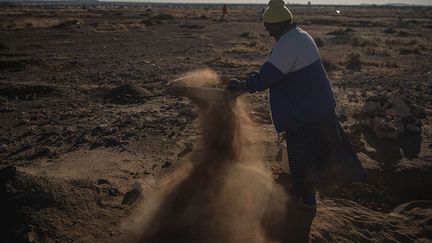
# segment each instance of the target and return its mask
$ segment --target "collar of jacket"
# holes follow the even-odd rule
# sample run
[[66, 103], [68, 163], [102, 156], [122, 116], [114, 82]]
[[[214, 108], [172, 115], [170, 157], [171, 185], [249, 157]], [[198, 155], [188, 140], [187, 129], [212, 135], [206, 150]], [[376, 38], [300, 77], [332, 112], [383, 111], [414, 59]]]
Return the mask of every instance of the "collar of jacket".
[[287, 25], [287, 28], [281, 32], [280, 36], [277, 39], [277, 41], [284, 35], [293, 29], [297, 28], [297, 26], [298, 26], [296, 22], [292, 22], [288, 27]]

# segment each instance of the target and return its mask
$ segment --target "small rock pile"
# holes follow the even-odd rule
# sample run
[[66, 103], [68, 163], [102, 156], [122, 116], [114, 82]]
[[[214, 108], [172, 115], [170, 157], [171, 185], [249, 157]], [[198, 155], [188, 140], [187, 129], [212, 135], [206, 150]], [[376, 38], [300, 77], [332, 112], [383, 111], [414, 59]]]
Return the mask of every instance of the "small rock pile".
[[420, 133], [422, 124], [420, 119], [426, 118], [426, 112], [424, 107], [414, 104], [410, 104], [408, 101], [401, 97], [388, 97], [390, 96], [380, 94], [378, 95], [368, 97], [360, 113], [360, 122], [363, 126], [371, 128], [377, 137], [382, 138], [397, 139], [400, 134], [407, 132]]

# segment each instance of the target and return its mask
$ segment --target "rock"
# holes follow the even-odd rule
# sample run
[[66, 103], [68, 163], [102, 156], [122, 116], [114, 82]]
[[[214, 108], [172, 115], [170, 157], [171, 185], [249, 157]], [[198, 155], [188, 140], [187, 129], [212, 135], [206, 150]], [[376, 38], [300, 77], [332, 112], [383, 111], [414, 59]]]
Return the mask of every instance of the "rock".
[[103, 145], [104, 145], [104, 141], [100, 138], [99, 138], [95, 141], [94, 141], [90, 147], [90, 149], [94, 149], [99, 147]]
[[129, 84], [125, 84], [111, 90], [104, 96], [105, 100], [106, 101], [114, 103], [123, 104], [131, 104], [138, 103], [145, 99], [150, 98], [155, 96], [153, 93], [146, 89], [135, 85]]
[[97, 134], [108, 135], [113, 133], [116, 129], [111, 127], [107, 124], [102, 124], [98, 126], [94, 128], [93, 127], [92, 134], [97, 135]]
[[165, 163], [160, 167], [163, 168], [167, 168], [172, 165], [172, 162], [167, 160], [168, 161], [163, 162]]
[[0, 170], [0, 185], [3, 185], [13, 178], [16, 174], [16, 167], [10, 165], [5, 167], [1, 169]]
[[110, 184], [110, 182], [106, 179], [97, 179], [96, 183], [98, 184], [96, 185], [106, 184]]
[[0, 113], [8, 113], [13, 111], [16, 109], [6, 106], [0, 106]]
[[44, 135], [47, 136], [51, 135], [58, 134], [58, 132], [56, 128], [54, 127], [50, 127], [46, 129], [45, 130]]
[[108, 136], [103, 138], [103, 143], [106, 147], [110, 147], [117, 146], [122, 144], [122, 140], [118, 137], [114, 136]]
[[33, 147], [33, 144], [28, 141], [27, 141], [23, 143], [22, 143], [19, 149], [19, 151], [24, 151]]
[[414, 105], [410, 108], [412, 108], [412, 113], [416, 118], [423, 119], [427, 117], [426, 111], [424, 107], [418, 105]]
[[111, 196], [117, 196], [121, 194], [119, 190], [115, 187], [111, 187], [108, 191], [108, 195]]
[[406, 125], [406, 130], [414, 133], [420, 133], [421, 131], [421, 129], [418, 125], [414, 124], [410, 124], [412, 123]]
[[5, 144], [1, 144], [0, 147], [0, 153], [4, 153], [7, 152], [8, 146]]
[[398, 139], [399, 132], [397, 126], [392, 122], [387, 121], [383, 118], [379, 118], [377, 117], [373, 119], [373, 130], [376, 136], [380, 138]]
[[372, 102], [379, 103], [381, 106], [385, 104], [389, 99], [390, 98], [385, 95], [381, 94], [373, 96], [368, 96], [370, 97], [366, 98], [366, 102]]
[[370, 158], [370, 157], [363, 153], [358, 153], [357, 155], [361, 162], [365, 170], [370, 171], [381, 171], [381, 168], [378, 162]]
[[131, 205], [137, 201], [140, 197], [142, 193], [142, 188], [140, 183], [138, 182], [134, 182], [132, 186], [132, 190], [128, 191], [124, 196], [123, 200], [121, 204], [123, 205], [124, 204]]
[[389, 99], [389, 102], [392, 106], [391, 110], [392, 114], [397, 116], [403, 119], [407, 119], [413, 116], [411, 112], [411, 110], [407, 103], [406, 103], [404, 99], [397, 97]]
[[193, 143], [188, 142], [184, 144], [185, 146], [184, 150], [178, 154], [178, 157], [183, 157], [187, 155], [188, 154], [193, 151]]
[[362, 110], [363, 114], [369, 117], [372, 117], [376, 115], [381, 109], [381, 105], [379, 103], [371, 101], [369, 101], [365, 103]]
[[28, 158], [29, 160], [33, 160], [43, 156], [47, 155], [51, 153], [51, 149], [47, 147], [40, 147], [42, 148], [37, 149], [35, 153]]

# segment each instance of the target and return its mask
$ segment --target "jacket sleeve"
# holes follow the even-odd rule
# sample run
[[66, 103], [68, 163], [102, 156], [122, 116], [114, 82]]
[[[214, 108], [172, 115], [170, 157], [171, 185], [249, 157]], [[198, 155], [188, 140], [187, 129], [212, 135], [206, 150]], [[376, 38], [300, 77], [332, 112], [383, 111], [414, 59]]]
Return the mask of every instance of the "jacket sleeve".
[[246, 86], [249, 93], [260, 92], [258, 91], [263, 91], [273, 86], [282, 80], [283, 80], [284, 76], [285, 76], [278, 68], [268, 61], [267, 61], [261, 67], [259, 72], [252, 75], [247, 78], [246, 82]]

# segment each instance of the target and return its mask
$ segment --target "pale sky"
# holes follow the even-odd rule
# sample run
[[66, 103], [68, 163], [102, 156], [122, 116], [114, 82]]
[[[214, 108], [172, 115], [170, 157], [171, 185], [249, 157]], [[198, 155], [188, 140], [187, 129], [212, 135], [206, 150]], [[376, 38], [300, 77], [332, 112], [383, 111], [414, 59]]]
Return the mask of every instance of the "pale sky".
[[[312, 4], [354, 4], [363, 4], [361, 3], [370, 4], [377, 4], [398, 3], [416, 5], [427, 5], [432, 6], [432, 0], [310, 0]], [[124, 0], [123, 1], [136, 2], [157, 2], [186, 3], [244, 3], [260, 3], [265, 4], [269, 1], [265, 0]], [[295, 3], [306, 4], [309, 0], [285, 0], [285, 2], [291, 3]], [[101, 0], [104, 1], [110, 1], [108, 0]], [[114, 0], [117, 1], [122, 1], [122, 0]]]

